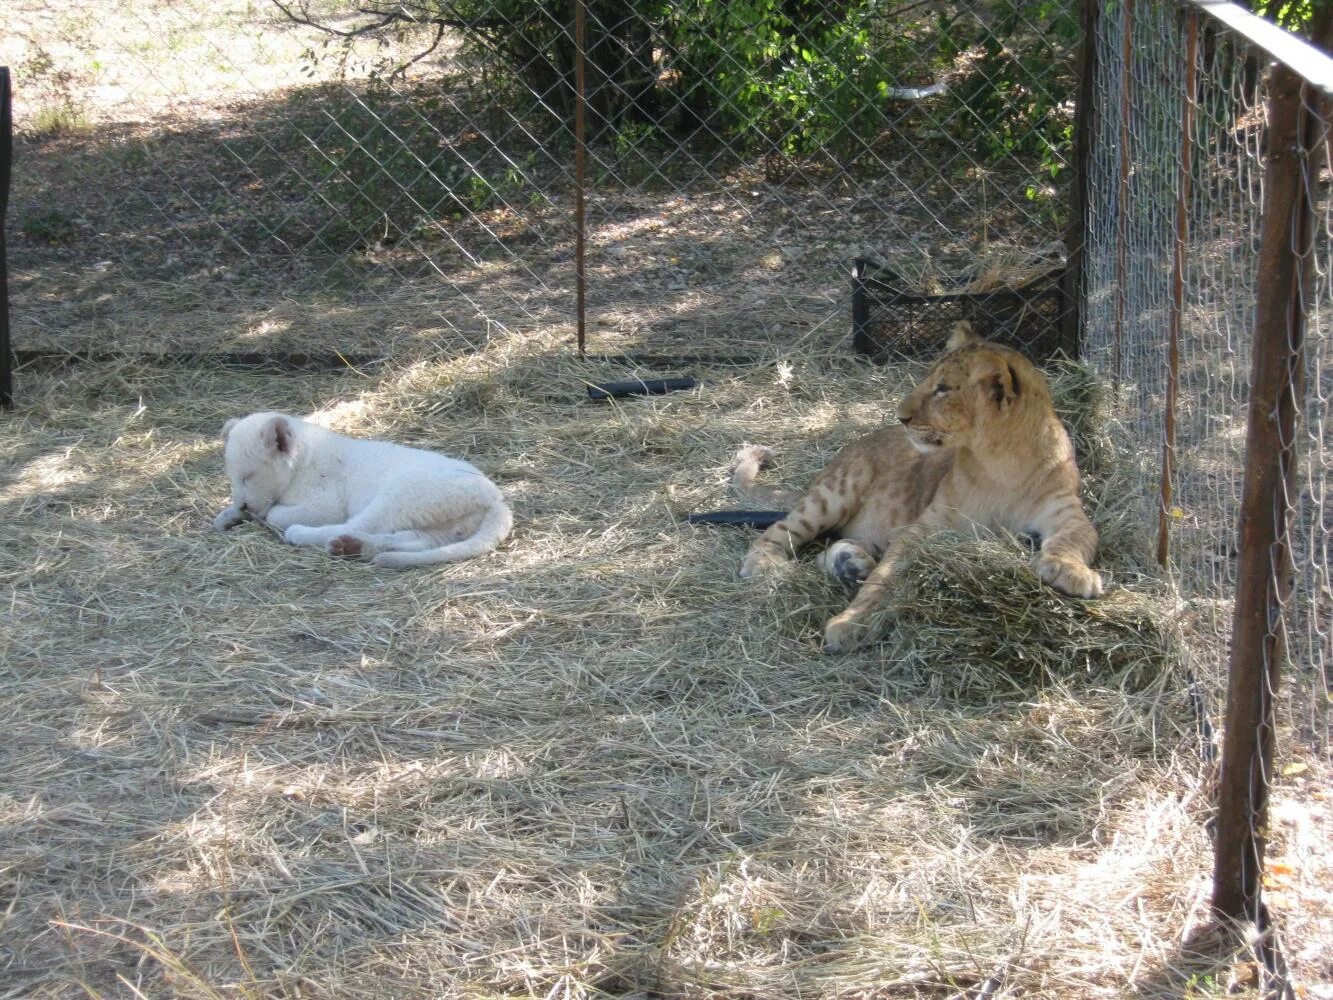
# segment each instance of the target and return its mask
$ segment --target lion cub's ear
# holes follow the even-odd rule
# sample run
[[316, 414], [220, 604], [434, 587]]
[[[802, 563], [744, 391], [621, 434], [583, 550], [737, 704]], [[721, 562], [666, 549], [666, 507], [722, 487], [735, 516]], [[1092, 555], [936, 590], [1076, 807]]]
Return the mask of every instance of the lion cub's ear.
[[232, 430], [240, 421], [236, 418], [230, 418], [223, 425], [221, 433], [221, 440], [225, 443], [228, 439], [229, 435]]
[[979, 383], [992, 401], [1002, 407], [1006, 404], [1014, 402], [1019, 396], [1022, 390], [1020, 376], [1013, 366], [1007, 364], [997, 365], [977, 374], [975, 381]]
[[970, 321], [963, 320], [955, 323], [946, 343], [946, 350], [952, 352], [966, 345], [982, 339], [974, 332]]
[[293, 428], [287, 417], [280, 415], [274, 415], [264, 426], [261, 432], [261, 440], [266, 450], [276, 455], [290, 455], [293, 447]]

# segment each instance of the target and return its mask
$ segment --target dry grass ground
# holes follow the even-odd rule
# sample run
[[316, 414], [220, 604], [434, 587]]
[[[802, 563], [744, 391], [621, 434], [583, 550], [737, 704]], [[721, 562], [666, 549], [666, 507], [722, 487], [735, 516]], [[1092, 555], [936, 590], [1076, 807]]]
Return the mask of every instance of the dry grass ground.
[[[848, 435], [876, 425], [904, 375], [814, 356], [762, 368], [697, 368], [698, 390], [609, 405], [587, 401], [584, 381], [626, 374], [526, 341], [453, 361], [330, 375], [188, 370], [128, 364], [24, 373], [22, 410], [4, 418], [0, 585], [6, 607], [0, 694], [7, 708], [0, 801], [5, 996], [1144, 996], [1212, 995], [1229, 976], [1225, 961], [1191, 965], [1180, 941], [1201, 916], [1209, 855], [1198, 745], [1170, 603], [1123, 546], [1106, 557], [1120, 588], [1101, 603], [1068, 602], [1032, 584], [1015, 545], [955, 539], [950, 550], [996, 599], [910, 608], [880, 646], [837, 658], [818, 651], [819, 624], [847, 597], [804, 560], [771, 585], [736, 579], [747, 530], [683, 525], [682, 513], [731, 505], [724, 482], [737, 443], [764, 439], [788, 451], [784, 473], [799, 479]], [[345, 432], [384, 435], [466, 456], [488, 470], [511, 496], [520, 520], [513, 538], [493, 557], [438, 570], [393, 574], [287, 547], [256, 525], [217, 535], [208, 523], [227, 498], [216, 433], [225, 417], [267, 406], [319, 413]], [[921, 588], [954, 570], [925, 562], [912, 572]]]
[[[1035, 586], [1017, 541], [953, 538], [903, 575], [902, 614], [877, 647], [834, 659], [818, 652], [819, 626], [847, 597], [803, 560], [770, 585], [735, 579], [748, 531], [684, 525], [685, 512], [733, 505], [724, 486], [733, 449], [745, 440], [779, 446], [784, 479], [800, 481], [852, 434], [877, 426], [911, 372], [871, 369], [846, 360], [845, 260], [870, 248], [915, 273], [1027, 234], [1002, 208], [985, 230], [914, 214], [935, 195], [907, 155], [883, 178], [819, 201], [799, 177], [771, 186], [746, 167], [695, 188], [594, 198], [590, 242], [593, 350], [753, 356], [753, 365], [696, 365], [697, 391], [603, 406], [586, 400], [584, 382], [632, 374], [621, 365], [573, 360], [570, 205], [560, 200], [488, 210], [453, 229], [460, 245], [407, 241], [319, 259], [272, 253], [270, 223], [286, 239], [320, 222], [283, 166], [303, 104], [286, 74], [308, 40], [279, 29], [237, 34], [235, 22], [269, 10], [240, 0], [209, 5], [98, 2], [71, 7], [16, 0], [0, 8], [0, 59], [17, 68], [20, 138], [10, 230], [16, 347], [56, 351], [332, 351], [382, 355], [389, 363], [335, 373], [174, 367], [131, 358], [18, 373], [19, 407], [0, 426], [0, 997], [1206, 997], [1254, 991], [1245, 949], [1199, 935], [1208, 891], [1210, 797], [1186, 672], [1219, 691], [1215, 654], [1193, 662], [1181, 633], [1219, 634], [1227, 608], [1184, 607], [1142, 567], [1142, 524], [1120, 504], [1152, 476], [1117, 467], [1097, 389], [1065, 378], [1115, 587], [1103, 602], [1069, 602]], [[225, 418], [262, 407], [318, 413], [339, 429], [438, 448], [476, 461], [510, 493], [520, 523], [495, 556], [458, 566], [396, 575], [286, 547], [255, 525], [218, 536], [207, 526], [227, 497], [216, 434]], [[1286, 756], [1269, 892], [1287, 906], [1293, 967], [1310, 984], [1333, 980], [1320, 944], [1332, 920], [1323, 760]], [[904, 220], [920, 241], [883, 237]], [[1008, 189], [971, 176], [969, 193]]]

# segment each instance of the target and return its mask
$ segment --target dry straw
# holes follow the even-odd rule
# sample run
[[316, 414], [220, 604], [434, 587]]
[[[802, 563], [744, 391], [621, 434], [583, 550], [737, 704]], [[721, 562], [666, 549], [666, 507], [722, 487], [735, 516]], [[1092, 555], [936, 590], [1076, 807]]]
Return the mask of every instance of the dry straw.
[[[1107, 561], [1117, 588], [1102, 602], [1071, 602], [1036, 585], [1019, 541], [943, 538], [903, 575], [902, 616], [878, 645], [841, 658], [819, 652], [819, 627], [848, 597], [802, 559], [769, 583], [736, 578], [748, 531], [684, 525], [683, 512], [728, 506], [728, 461], [741, 441], [769, 442], [784, 456], [774, 475], [800, 482], [849, 437], [879, 424], [912, 375], [816, 354], [773, 355], [771, 364], [694, 366], [699, 389], [651, 399], [592, 404], [586, 382], [684, 372], [579, 360], [539, 337], [494, 342], [485, 352], [357, 373], [200, 371], [136, 362], [22, 372], [20, 410], [2, 419], [0, 701], [8, 707], [0, 744], [0, 997], [882, 996], [1171, 997], [1187, 978], [1179, 933], [1198, 914], [1207, 862], [1196, 736], [1171, 600], [1109, 531]], [[288, 547], [253, 524], [220, 536], [206, 527], [227, 496], [215, 434], [226, 417], [263, 407], [315, 413], [338, 429], [437, 448], [476, 461], [508, 491], [520, 519], [513, 538], [493, 557], [437, 570], [394, 574]], [[1100, 523], [1123, 517], [1104, 500], [1094, 505]]]

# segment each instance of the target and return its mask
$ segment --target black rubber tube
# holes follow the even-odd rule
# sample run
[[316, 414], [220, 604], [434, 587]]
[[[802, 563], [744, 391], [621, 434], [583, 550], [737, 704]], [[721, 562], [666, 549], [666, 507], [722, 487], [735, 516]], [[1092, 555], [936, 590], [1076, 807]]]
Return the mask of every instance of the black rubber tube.
[[700, 524], [732, 525], [764, 529], [781, 520], [787, 515], [787, 511], [724, 510], [720, 511], [690, 514], [686, 518], [687, 523]]
[[592, 400], [605, 400], [636, 395], [654, 395], [693, 388], [698, 384], [692, 376], [676, 378], [639, 379], [604, 383], [587, 386], [587, 393]]

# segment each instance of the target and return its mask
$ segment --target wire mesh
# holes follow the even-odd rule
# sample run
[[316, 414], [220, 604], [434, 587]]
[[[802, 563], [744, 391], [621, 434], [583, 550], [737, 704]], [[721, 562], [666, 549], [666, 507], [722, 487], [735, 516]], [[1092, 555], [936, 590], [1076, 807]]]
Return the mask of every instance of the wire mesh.
[[[124, 317], [114, 341], [124, 349], [336, 349], [397, 354], [474, 346], [490, 335], [571, 329], [575, 315], [573, 4], [476, 0], [423, 3], [140, 3], [106, 0], [71, 11], [23, 0], [6, 5], [0, 55], [15, 68], [21, 155], [33, 166], [16, 188], [17, 265], [37, 276], [16, 295], [19, 347], [104, 345], [104, 321]], [[1045, 3], [887, 5], [861, 0], [792, 0], [778, 4], [614, 4], [587, 0], [588, 306], [593, 350], [767, 352], [800, 344], [843, 348], [850, 332], [851, 261], [861, 255], [888, 262], [917, 294], [963, 289], [1000, 258], [1060, 258], [1077, 21]], [[167, 322], [137, 323], [133, 313], [167, 296], [176, 306]], [[58, 285], [44, 281], [53, 261], [67, 264]]]
[[1308, 247], [1292, 247], [1306, 259], [1291, 322], [1304, 322], [1304, 396], [1299, 408], [1297, 439], [1282, 445], [1299, 485], [1270, 516], [1291, 518], [1290, 568], [1274, 549], [1275, 595], [1289, 576], [1294, 585], [1284, 607], [1275, 599], [1268, 610], [1270, 632], [1285, 633], [1284, 685], [1278, 692], [1277, 762], [1259, 778], [1273, 788], [1273, 823], [1254, 834], [1279, 856], [1263, 883], [1286, 906], [1295, 949], [1329, 914], [1312, 895], [1301, 896], [1284, 872], [1327, 878], [1326, 866], [1302, 853], [1304, 844], [1329, 842], [1333, 831], [1317, 791], [1329, 761], [1330, 594], [1328, 572], [1330, 517], [1326, 501], [1333, 440], [1326, 420], [1330, 383], [1329, 286], [1328, 106], [1306, 90], [1306, 108], [1314, 133], [1296, 150], [1268, 148], [1270, 58], [1229, 29], [1182, 5], [1106, 4], [1098, 28], [1097, 122], [1089, 198], [1087, 349], [1090, 361], [1115, 382], [1129, 451], [1142, 457], [1138, 490], [1145, 524], [1162, 521], [1170, 567], [1185, 601], [1182, 613], [1200, 638], [1209, 715], [1221, 718], [1236, 593], [1241, 502], [1246, 476], [1246, 426], [1258, 286], [1258, 262], [1265, 212], [1296, 213], [1300, 205], [1274, 203], [1265, 187], [1265, 166], [1274, 156], [1299, 155], [1307, 199], [1317, 219]]

